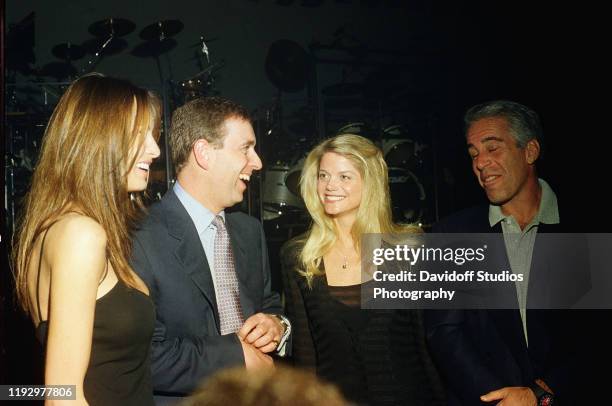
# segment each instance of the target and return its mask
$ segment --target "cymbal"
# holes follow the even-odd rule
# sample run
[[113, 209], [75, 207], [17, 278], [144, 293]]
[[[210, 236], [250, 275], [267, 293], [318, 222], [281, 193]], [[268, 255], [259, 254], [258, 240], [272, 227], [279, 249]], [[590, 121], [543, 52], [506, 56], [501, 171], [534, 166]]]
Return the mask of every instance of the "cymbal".
[[77, 70], [73, 65], [67, 62], [52, 62], [43, 66], [40, 71], [40, 75], [56, 78], [58, 81], [64, 79], [76, 76]]
[[363, 94], [363, 85], [358, 83], [337, 83], [323, 88], [322, 93], [325, 96], [334, 97], [357, 96]]
[[127, 41], [121, 38], [112, 38], [102, 50], [102, 46], [106, 43], [107, 39], [94, 37], [89, 39], [82, 43], [82, 47], [86, 50], [87, 53], [93, 55], [99, 52], [105, 55], [114, 55], [119, 53], [125, 50], [128, 46]]
[[171, 38], [167, 38], [162, 41], [155, 40], [143, 42], [136, 46], [131, 52], [131, 54], [137, 57], [156, 57], [163, 54], [168, 52], [177, 46], [177, 41]]
[[135, 28], [135, 24], [127, 19], [119, 18], [109, 18], [102, 20], [98, 21], [92, 24], [88, 27], [88, 31], [94, 36], [99, 37], [106, 38], [110, 36], [119, 37], [124, 36], [132, 32]]
[[149, 25], [142, 29], [139, 35], [141, 39], [146, 41], [151, 40], [162, 40], [169, 37], [173, 36], [178, 33], [184, 28], [184, 24], [178, 20], [162, 20]]
[[68, 42], [55, 45], [52, 49], [53, 55], [61, 59], [71, 61], [81, 59], [85, 55], [85, 51], [83, 47], [79, 45]]

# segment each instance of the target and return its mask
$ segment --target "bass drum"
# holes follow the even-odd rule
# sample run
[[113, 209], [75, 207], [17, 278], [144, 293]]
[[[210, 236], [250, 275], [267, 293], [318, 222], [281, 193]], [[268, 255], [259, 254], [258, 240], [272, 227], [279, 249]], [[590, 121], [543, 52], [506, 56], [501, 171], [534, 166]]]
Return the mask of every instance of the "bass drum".
[[415, 174], [407, 169], [395, 167], [389, 167], [388, 173], [389, 177], [389, 184], [394, 221], [401, 223], [417, 223], [421, 221], [426, 207], [426, 194], [425, 189]]
[[287, 174], [285, 178], [285, 183], [289, 191], [295, 196], [303, 203], [301, 207], [305, 207], [302, 200], [300, 190], [300, 185], [301, 173], [305, 159], [306, 158], [302, 158], [297, 161], [297, 163], [291, 167]]
[[270, 220], [280, 217], [284, 212], [291, 211], [300, 210], [304, 208], [303, 200], [295, 195], [287, 186], [286, 179], [292, 168], [286, 164], [279, 164], [268, 169], [264, 172], [262, 203], [264, 211], [263, 216], [264, 220]]
[[427, 146], [415, 141], [401, 125], [394, 125], [386, 128], [383, 132], [381, 140], [381, 148], [386, 162], [389, 167], [397, 167], [419, 172], [423, 164], [424, 157], [423, 151]]

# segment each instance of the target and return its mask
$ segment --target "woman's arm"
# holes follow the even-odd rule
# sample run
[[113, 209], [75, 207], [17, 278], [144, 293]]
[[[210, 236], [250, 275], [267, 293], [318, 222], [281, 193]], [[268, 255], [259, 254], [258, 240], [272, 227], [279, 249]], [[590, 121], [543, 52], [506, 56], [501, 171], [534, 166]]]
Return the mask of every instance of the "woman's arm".
[[[48, 238], [48, 250], [45, 250], [51, 277], [48, 321], [49, 325], [45, 369], [45, 385], [76, 385], [76, 401], [65, 401], [69, 405], [86, 404], [83, 389], [83, 383], [91, 352], [94, 316], [98, 286], [106, 266], [106, 235], [104, 229], [96, 222], [86, 216], [71, 216], [56, 225], [52, 231], [52, 238]], [[47, 405], [64, 404], [60, 401], [47, 401]]]

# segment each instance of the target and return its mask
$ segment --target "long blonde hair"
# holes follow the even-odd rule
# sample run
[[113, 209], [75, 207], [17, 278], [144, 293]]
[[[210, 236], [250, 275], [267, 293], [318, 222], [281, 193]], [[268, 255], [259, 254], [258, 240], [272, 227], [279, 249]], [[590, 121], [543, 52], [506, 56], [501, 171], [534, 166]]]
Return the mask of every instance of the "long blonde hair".
[[419, 227], [412, 225], [404, 225], [393, 223], [392, 216], [387, 166], [381, 150], [371, 141], [359, 135], [343, 134], [325, 140], [318, 145], [308, 154], [303, 167], [300, 182], [300, 190], [306, 206], [312, 218], [312, 224], [305, 236], [295, 241], [300, 245], [304, 244], [297, 261], [301, 264], [301, 272], [310, 282], [313, 276], [324, 273], [319, 269], [323, 256], [331, 250], [338, 237], [338, 232], [332, 218], [325, 213], [324, 208], [317, 191], [318, 176], [320, 161], [325, 153], [332, 152], [347, 158], [360, 173], [362, 180], [362, 198], [351, 233], [354, 244], [358, 251], [361, 244], [361, 235], [368, 233], [408, 233], [421, 231]]
[[70, 85], [55, 108], [44, 134], [40, 153], [29, 191], [26, 196], [14, 242], [12, 261], [16, 276], [17, 298], [26, 313], [30, 313], [31, 306], [27, 280], [30, 259], [35, 241], [56, 219], [66, 212], [69, 206], [98, 222], [105, 230], [107, 238], [107, 257], [118, 278], [129, 286], [136, 287], [129, 264], [131, 248], [130, 229], [134, 225], [143, 206], [139, 195], [130, 196], [127, 189], [127, 174], [138, 158], [131, 147], [142, 145], [148, 129], [152, 129], [155, 139], [159, 137], [160, 103], [156, 96], [123, 80], [106, 77], [99, 74], [89, 74], [78, 79]]

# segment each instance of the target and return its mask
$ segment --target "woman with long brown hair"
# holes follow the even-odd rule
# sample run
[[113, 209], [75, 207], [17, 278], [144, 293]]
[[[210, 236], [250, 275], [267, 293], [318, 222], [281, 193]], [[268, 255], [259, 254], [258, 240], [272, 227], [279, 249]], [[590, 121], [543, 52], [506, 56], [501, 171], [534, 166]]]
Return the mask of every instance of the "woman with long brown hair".
[[76, 385], [77, 404], [141, 405], [153, 403], [149, 361], [150, 341], [154, 326], [154, 308], [146, 286], [130, 267], [130, 229], [137, 219], [141, 201], [137, 193], [146, 189], [150, 164], [160, 153], [156, 140], [159, 134], [160, 104], [153, 94], [122, 80], [92, 74], [81, 77], [69, 86], [56, 107], [44, 134], [41, 151], [16, 235], [13, 256], [19, 302], [35, 324], [38, 338], [45, 344], [45, 385]]

